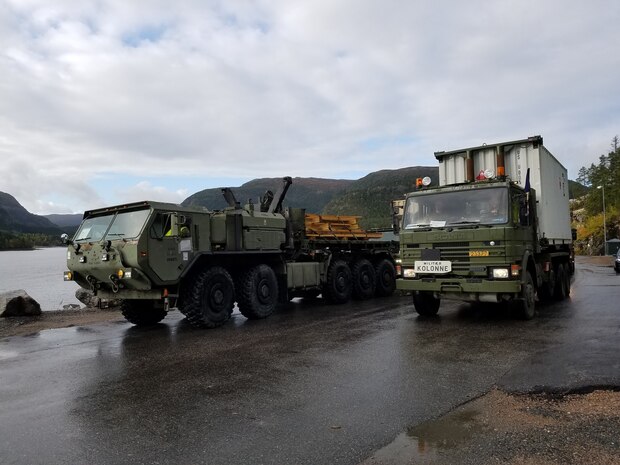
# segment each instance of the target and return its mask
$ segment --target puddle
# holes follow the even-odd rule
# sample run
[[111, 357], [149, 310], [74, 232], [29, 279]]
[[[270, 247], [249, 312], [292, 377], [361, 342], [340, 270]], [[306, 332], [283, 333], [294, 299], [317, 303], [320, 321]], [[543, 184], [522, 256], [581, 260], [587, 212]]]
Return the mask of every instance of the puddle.
[[393, 442], [375, 453], [371, 458], [363, 463], [367, 465], [374, 464], [427, 464], [442, 463], [442, 456], [470, 441], [478, 435], [484, 434], [486, 426], [476, 419], [480, 414], [478, 409], [470, 407], [453, 413], [434, 420], [430, 420], [409, 429], [395, 438]]

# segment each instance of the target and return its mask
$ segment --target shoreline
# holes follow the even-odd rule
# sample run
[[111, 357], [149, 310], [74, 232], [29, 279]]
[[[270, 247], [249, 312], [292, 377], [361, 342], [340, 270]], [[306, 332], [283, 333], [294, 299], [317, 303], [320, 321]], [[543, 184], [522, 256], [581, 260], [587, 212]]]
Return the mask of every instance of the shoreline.
[[66, 310], [64, 309], [44, 311], [39, 316], [12, 317], [0, 318], [0, 339], [11, 337], [32, 335], [44, 330], [64, 328], [109, 322], [124, 322], [126, 321], [118, 308], [113, 307], [105, 309], [93, 307], [84, 307], [80, 309]]

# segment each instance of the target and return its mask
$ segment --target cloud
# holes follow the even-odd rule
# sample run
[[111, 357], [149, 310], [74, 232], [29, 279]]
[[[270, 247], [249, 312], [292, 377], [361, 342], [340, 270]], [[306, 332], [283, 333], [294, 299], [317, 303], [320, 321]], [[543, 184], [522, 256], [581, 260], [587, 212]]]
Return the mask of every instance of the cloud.
[[[26, 207], [43, 213], [50, 201], [77, 211], [120, 199], [116, 190], [103, 189], [97, 180], [103, 173], [142, 179], [122, 193], [123, 202], [143, 199], [131, 196], [163, 194], [176, 202], [188, 177], [203, 179], [205, 189], [224, 178], [246, 179], [287, 175], [355, 178], [378, 169], [435, 164], [433, 152], [542, 134], [549, 149], [569, 168], [570, 176], [608, 150], [610, 138], [620, 132], [620, 101], [616, 89], [620, 76], [620, 57], [615, 49], [620, 33], [613, 25], [620, 19], [620, 3], [604, 1], [488, 2], [323, 1], [304, 2], [288, 1], [225, 2], [179, 1], [171, 9], [169, 2], [15, 1], [0, 4], [0, 189], [16, 196]], [[163, 178], [165, 191], [157, 192]]]

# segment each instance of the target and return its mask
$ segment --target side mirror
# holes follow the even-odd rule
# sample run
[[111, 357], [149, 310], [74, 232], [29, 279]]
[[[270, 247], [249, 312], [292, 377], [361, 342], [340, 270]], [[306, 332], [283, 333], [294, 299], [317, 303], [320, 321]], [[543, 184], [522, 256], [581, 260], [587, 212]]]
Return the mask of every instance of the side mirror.
[[69, 237], [68, 234], [64, 233], [59, 237], [64, 245], [69, 245], [73, 243]]

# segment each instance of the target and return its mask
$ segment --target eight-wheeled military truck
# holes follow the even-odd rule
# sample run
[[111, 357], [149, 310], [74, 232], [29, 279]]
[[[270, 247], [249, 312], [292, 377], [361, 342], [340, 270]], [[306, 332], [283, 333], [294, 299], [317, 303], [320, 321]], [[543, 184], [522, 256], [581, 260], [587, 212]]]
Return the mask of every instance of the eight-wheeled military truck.
[[155, 324], [164, 318], [169, 308], [177, 307], [194, 326], [211, 328], [221, 325], [230, 318], [235, 301], [242, 315], [250, 319], [265, 318], [272, 313], [276, 305], [297, 296], [315, 297], [320, 294], [332, 303], [343, 303], [352, 298], [363, 299], [391, 294], [395, 288], [395, 269], [394, 256], [398, 250], [398, 241], [376, 240], [377, 236], [352, 227], [356, 217], [323, 219], [317, 215], [308, 215], [300, 208], [283, 208], [282, 203], [292, 180], [286, 176], [275, 195], [270, 191], [256, 204], [250, 201], [243, 207], [228, 188], [222, 190], [229, 207], [218, 211], [147, 201], [87, 211], [79, 228], [71, 240], [65, 236], [68, 247], [66, 280], [72, 280], [101, 298], [122, 299], [121, 311], [127, 320], [137, 325]]
[[439, 187], [428, 187], [430, 179], [420, 180], [420, 188], [406, 196], [400, 235], [401, 276], [397, 280], [397, 289], [412, 291], [415, 310], [422, 315], [436, 315], [442, 298], [474, 302], [510, 302], [524, 320], [534, 318], [536, 298], [565, 299], [570, 292], [572, 238], [570, 220], [567, 171], [543, 145], [542, 137], [536, 136], [525, 139], [435, 153], [439, 166]]

